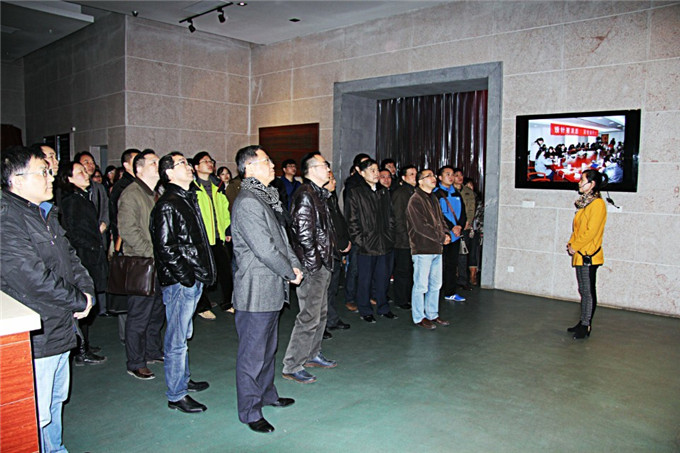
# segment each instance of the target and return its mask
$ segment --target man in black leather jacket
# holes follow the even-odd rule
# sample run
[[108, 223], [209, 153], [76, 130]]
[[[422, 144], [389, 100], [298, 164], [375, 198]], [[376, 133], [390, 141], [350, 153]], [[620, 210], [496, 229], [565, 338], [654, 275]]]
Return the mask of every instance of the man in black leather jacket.
[[190, 379], [187, 356], [188, 352], [187, 341], [193, 334], [192, 317], [204, 287], [214, 283], [216, 272], [215, 264], [201, 216], [195, 192], [190, 190], [193, 179], [191, 166], [180, 152], [173, 152], [163, 157], [159, 163], [160, 180], [167, 188], [152, 210], [150, 224], [156, 269], [162, 290], [167, 322], [164, 345], [165, 356], [164, 365], [169, 408], [189, 413], [204, 412], [207, 408], [187, 395], [187, 391], [201, 391], [208, 388], [208, 382], [195, 382]]
[[2, 199], [0, 203], [0, 265], [2, 269], [0, 280], [2, 290], [40, 315], [41, 329], [32, 334], [32, 342], [41, 451], [55, 451], [64, 449], [62, 441], [62, 406], [69, 394], [69, 351], [77, 345], [75, 319], [86, 318], [92, 306], [94, 287], [92, 280], [76, 255], [57, 219], [57, 208], [51, 205], [53, 176], [41, 150], [37, 148], [14, 147], [2, 153]]
[[305, 370], [305, 366], [313, 367], [332, 368], [336, 366], [336, 362], [325, 358], [321, 352], [321, 344], [326, 322], [327, 310], [327, 293], [331, 278], [337, 239], [327, 203], [330, 193], [322, 187], [330, 178], [330, 166], [318, 151], [305, 156], [301, 162], [305, 183], [293, 194], [291, 206], [293, 248], [298, 258], [305, 268], [304, 272], [306, 276], [297, 290], [300, 311], [296, 319], [284, 360], [283, 377], [302, 383], [313, 383], [317, 378]]

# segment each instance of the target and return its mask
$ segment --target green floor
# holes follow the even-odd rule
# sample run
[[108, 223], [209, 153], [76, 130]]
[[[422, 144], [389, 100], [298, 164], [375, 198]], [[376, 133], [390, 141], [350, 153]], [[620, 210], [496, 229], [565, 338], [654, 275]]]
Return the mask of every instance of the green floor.
[[399, 320], [380, 319], [371, 326], [341, 307], [342, 318], [352, 329], [335, 333], [333, 339], [324, 341], [324, 354], [340, 363], [334, 370], [313, 370], [319, 381], [308, 386], [280, 378], [281, 362], [297, 309], [286, 310], [281, 320], [276, 383], [280, 395], [297, 399], [290, 408], [265, 408], [264, 415], [277, 429], [272, 435], [256, 434], [238, 421], [236, 408], [235, 363], [237, 340], [232, 315], [217, 312], [217, 322], [196, 320], [194, 337], [189, 346], [192, 378], [209, 381], [212, 387], [194, 397], [208, 406], [208, 412], [192, 416], [167, 409], [162, 365], [151, 365], [158, 377], [152, 381], [140, 381], [126, 374], [124, 349], [118, 339], [116, 318], [97, 319], [93, 332], [93, 343], [101, 345], [109, 361], [100, 366], [74, 368], [71, 400], [64, 408], [65, 443], [71, 452], [294, 452], [498, 452], [600, 452], [680, 452], [680, 320], [599, 307], [590, 340], [574, 341], [564, 330], [578, 320], [578, 304], [491, 290], [475, 290], [465, 304], [442, 302], [441, 316], [451, 321], [451, 326], [430, 331], [413, 327], [409, 312], [396, 309]]

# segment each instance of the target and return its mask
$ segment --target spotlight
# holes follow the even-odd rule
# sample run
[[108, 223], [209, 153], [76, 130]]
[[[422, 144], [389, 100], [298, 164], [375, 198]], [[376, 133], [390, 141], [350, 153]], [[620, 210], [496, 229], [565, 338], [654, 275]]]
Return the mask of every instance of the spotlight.
[[238, 2], [237, 5], [240, 6], [247, 6], [247, 3], [242, 1], [243, 2]]
[[226, 18], [224, 12], [222, 8], [220, 8], [217, 10], [219, 14], [218, 17], [218, 19], [220, 23], [224, 23], [226, 20]]
[[138, 17], [138, 13], [139, 15], [138, 11], [134, 10], [133, 9], [132, 14], [134, 17]]
[[188, 21], [189, 25], [188, 28], [191, 33], [194, 33], [196, 30], [195, 26], [193, 25], [193, 21], [191, 20]]

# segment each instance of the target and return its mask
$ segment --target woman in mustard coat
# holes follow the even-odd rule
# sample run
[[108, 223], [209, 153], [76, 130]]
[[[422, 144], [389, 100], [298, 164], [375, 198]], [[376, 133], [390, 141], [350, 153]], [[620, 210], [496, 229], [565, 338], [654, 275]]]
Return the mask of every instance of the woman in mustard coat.
[[598, 267], [604, 263], [604, 257], [602, 249], [603, 236], [607, 215], [606, 205], [600, 194], [600, 190], [606, 182], [606, 176], [594, 170], [587, 170], [582, 173], [578, 188], [580, 196], [575, 203], [577, 210], [573, 222], [573, 232], [566, 247], [568, 253], [572, 258], [572, 265], [575, 269], [581, 301], [581, 315], [579, 323], [567, 330], [574, 333], [573, 339], [583, 339], [590, 335], [592, 327], [592, 318], [597, 305], [596, 284], [596, 274]]

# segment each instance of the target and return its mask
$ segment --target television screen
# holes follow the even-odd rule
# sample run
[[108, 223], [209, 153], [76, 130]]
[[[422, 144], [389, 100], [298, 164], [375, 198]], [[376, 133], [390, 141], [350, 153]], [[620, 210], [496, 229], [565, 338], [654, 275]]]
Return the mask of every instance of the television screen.
[[594, 169], [607, 175], [609, 183], [607, 189], [613, 191], [625, 191], [636, 192], [637, 182], [640, 124], [640, 109], [639, 110], [613, 111], [547, 114], [518, 116], [516, 120], [516, 167], [515, 188], [527, 188], [576, 190], [582, 172], [588, 169]]

